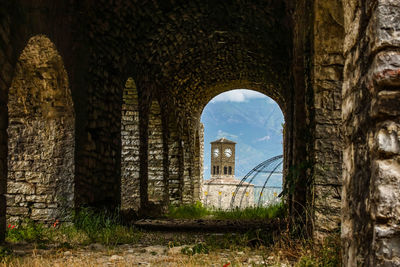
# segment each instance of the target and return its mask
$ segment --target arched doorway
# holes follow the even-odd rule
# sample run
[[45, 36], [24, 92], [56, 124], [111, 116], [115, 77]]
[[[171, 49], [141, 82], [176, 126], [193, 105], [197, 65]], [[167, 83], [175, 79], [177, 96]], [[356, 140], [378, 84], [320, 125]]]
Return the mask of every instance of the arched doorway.
[[15, 221], [24, 218], [29, 218], [36, 221], [53, 221], [57, 219], [66, 220], [71, 213], [74, 203], [74, 123], [75, 119], [72, 99], [68, 83], [68, 77], [61, 58], [54, 45], [46, 36], [39, 35], [31, 38], [22, 53], [17, 64], [14, 78], [9, 92], [8, 109], [9, 117], [8, 138], [8, 173], [7, 196], [7, 215], [10, 221]]
[[[202, 195], [203, 203], [211, 207], [226, 209], [230, 207], [230, 202], [241, 179], [258, 164], [272, 157], [283, 154], [283, 140], [284, 116], [279, 106], [274, 100], [259, 92], [250, 90], [239, 89], [227, 91], [216, 96], [203, 109], [201, 120], [204, 125], [204, 183]], [[266, 173], [259, 175], [252, 180], [250, 185], [245, 184], [246, 194], [242, 189], [238, 190], [245, 195], [242, 208], [251, 206], [266, 205], [277, 202], [278, 196], [282, 189], [283, 176], [281, 170], [270, 175]], [[213, 146], [215, 151], [210, 150]]]
[[139, 117], [138, 96], [135, 81], [131, 78], [127, 79], [123, 93], [121, 127], [121, 207], [123, 210], [128, 209], [138, 210], [140, 205], [140, 196], [139, 189], [140, 185], [139, 176], [140, 163], [139, 154], [140, 139], [139, 134]]

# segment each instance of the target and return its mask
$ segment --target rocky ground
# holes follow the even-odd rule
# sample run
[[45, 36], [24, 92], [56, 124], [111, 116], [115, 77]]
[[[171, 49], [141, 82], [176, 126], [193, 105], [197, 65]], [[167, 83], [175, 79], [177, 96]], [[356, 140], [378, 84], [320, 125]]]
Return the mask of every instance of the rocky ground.
[[[53, 228], [42, 229], [45, 233], [42, 237], [29, 242], [22, 240], [10, 242], [0, 252], [0, 266], [21, 267], [48, 267], [113, 266], [207, 266], [293, 266], [304, 256], [309, 260], [318, 261], [318, 253], [313, 253], [308, 243], [292, 240], [282, 228], [281, 222], [267, 225], [259, 220], [245, 221], [227, 220], [223, 221], [193, 220], [180, 220], [169, 219], [165, 220], [138, 220], [133, 227], [134, 233], [127, 228], [122, 228], [118, 231], [114, 229], [112, 235], [129, 235], [128, 239], [119, 238], [106, 240], [102, 237], [100, 243], [91, 241], [82, 231], [73, 232], [76, 228]], [[25, 232], [17, 229], [8, 231], [11, 233], [16, 230], [27, 235], [30, 228], [26, 228]], [[329, 249], [322, 253], [323, 255], [331, 253]], [[324, 265], [299, 265], [303, 266], [326, 266]]]
[[79, 248], [50, 248], [42, 249], [25, 245], [14, 246], [14, 256], [6, 263], [1, 266], [47, 266], [62, 267], [66, 266], [70, 267], [85, 266], [226, 266], [290, 266], [290, 264], [281, 261], [275, 256], [267, 256], [268, 252], [265, 248], [250, 249], [246, 248], [236, 250], [224, 249], [219, 249], [207, 252], [192, 254], [192, 249], [195, 244], [179, 246], [174, 246], [152, 245], [147, 246], [126, 244], [117, 246], [112, 248], [104, 246], [100, 244], [92, 244], [88, 246]]

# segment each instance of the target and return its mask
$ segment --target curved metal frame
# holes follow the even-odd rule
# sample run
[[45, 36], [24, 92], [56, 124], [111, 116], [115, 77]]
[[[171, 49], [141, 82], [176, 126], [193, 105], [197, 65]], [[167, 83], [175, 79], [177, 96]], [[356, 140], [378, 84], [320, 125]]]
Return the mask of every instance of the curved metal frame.
[[251, 183], [257, 176], [260, 172], [267, 173], [265, 170], [268, 166], [275, 162], [279, 160], [281, 160], [280, 162], [274, 169], [270, 174], [264, 184], [262, 191], [262, 193], [264, 189], [266, 185], [266, 184], [271, 176], [276, 170], [283, 162], [283, 155], [280, 155], [273, 157], [259, 164], [255, 167], [242, 178], [240, 182], [236, 187], [235, 191], [232, 196], [230, 206], [233, 210], [236, 197], [236, 196], [240, 189], [243, 185], [246, 180], [251, 176], [252, 176], [248, 182], [244, 191], [244, 192], [241, 197], [239, 206], [241, 207], [244, 196], [244, 193], [248, 191], [247, 190]]

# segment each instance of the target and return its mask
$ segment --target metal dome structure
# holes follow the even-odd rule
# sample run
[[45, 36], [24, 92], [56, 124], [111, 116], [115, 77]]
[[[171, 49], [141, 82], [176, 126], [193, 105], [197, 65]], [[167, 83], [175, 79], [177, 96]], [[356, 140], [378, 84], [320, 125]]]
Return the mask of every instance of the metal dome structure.
[[[241, 208], [245, 194], [247, 190], [252, 183], [258, 177], [258, 181], [262, 179], [264, 182], [262, 186], [254, 186], [260, 190], [256, 193], [255, 202], [258, 206], [262, 206], [266, 202], [263, 198], [264, 191], [269, 188], [279, 188], [267, 186], [270, 179], [274, 174], [282, 174], [283, 155], [279, 155], [264, 161], [256, 166], [243, 177], [240, 182], [236, 187], [235, 191], [232, 195], [230, 206], [232, 210], [235, 206], [236, 197], [240, 199], [239, 205], [236, 205], [236, 207]], [[245, 187], [245, 190], [239, 190], [244, 187]], [[240, 196], [238, 193], [241, 192]]]

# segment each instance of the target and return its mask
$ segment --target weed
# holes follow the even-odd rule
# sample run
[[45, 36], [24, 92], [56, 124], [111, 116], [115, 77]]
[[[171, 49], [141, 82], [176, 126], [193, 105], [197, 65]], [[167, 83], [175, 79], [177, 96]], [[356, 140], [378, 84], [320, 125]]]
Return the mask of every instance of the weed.
[[180, 219], [195, 219], [202, 218], [210, 214], [212, 212], [211, 211], [203, 206], [201, 202], [196, 202], [195, 204], [191, 205], [182, 205], [177, 207], [173, 206], [170, 206], [167, 216], [167, 217], [171, 218]]
[[102, 211], [98, 212], [92, 209], [84, 208], [74, 214], [74, 224], [53, 223], [50, 225], [46, 225], [29, 220], [27, 220], [14, 226], [10, 226], [7, 231], [7, 241], [13, 243], [21, 242], [22, 241], [35, 243], [44, 248], [46, 242], [53, 242], [63, 244], [69, 244], [64, 247], [76, 245], [87, 245], [91, 243], [99, 243], [112, 246], [123, 243], [137, 243], [142, 233], [130, 227], [122, 225], [120, 218], [118, 213], [110, 213], [106, 211]]
[[5, 263], [9, 261], [11, 259], [12, 255], [12, 250], [10, 248], [2, 246], [0, 246], [0, 261], [1, 263]]
[[209, 248], [206, 244], [202, 243], [199, 243], [191, 247], [185, 247], [181, 249], [181, 253], [186, 255], [203, 254], [208, 254], [209, 252]]
[[218, 219], [240, 219], [244, 220], [257, 219], [265, 219], [284, 218], [286, 214], [286, 206], [282, 203], [277, 203], [279, 204], [272, 205], [265, 207], [248, 207], [244, 209], [224, 210], [217, 210], [212, 212], [213, 218]]
[[34, 221], [30, 220], [26, 220], [14, 227], [12, 226], [7, 228], [7, 237], [10, 242], [18, 242], [22, 241], [31, 242], [43, 242], [45, 238], [46, 233], [45, 235], [46, 230], [43, 224], [41, 223], [35, 223]]
[[185, 205], [177, 207], [171, 206], [167, 214], [167, 218], [184, 219], [197, 219], [201, 218], [216, 219], [238, 219], [242, 220], [259, 219], [265, 219], [284, 218], [286, 215], [286, 208], [284, 204], [280, 203], [272, 205], [265, 207], [248, 207], [244, 209], [224, 210], [216, 210], [205, 207], [199, 202], [195, 204], [191, 205]]

